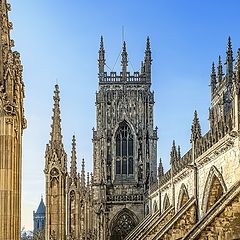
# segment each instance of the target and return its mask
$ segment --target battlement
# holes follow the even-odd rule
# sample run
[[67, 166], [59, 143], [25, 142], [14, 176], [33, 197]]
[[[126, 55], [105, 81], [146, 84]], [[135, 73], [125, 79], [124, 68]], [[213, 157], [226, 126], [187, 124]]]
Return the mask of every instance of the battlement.
[[125, 79], [123, 79], [124, 73], [123, 75], [123, 71], [122, 73], [121, 71], [119, 76], [116, 72], [110, 72], [108, 76], [108, 73], [106, 72], [103, 73], [105, 74], [101, 77], [99, 77], [99, 82], [100, 84], [113, 83], [113, 84], [120, 83], [142, 83], [150, 83], [144, 74], [139, 72], [133, 72], [133, 74], [129, 73], [131, 72], [126, 72], [125, 77]]

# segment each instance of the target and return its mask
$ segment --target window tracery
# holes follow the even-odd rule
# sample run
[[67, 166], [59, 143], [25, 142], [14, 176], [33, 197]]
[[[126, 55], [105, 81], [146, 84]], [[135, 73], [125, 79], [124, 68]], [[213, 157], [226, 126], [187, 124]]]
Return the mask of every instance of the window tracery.
[[133, 167], [133, 136], [130, 128], [126, 122], [125, 120], [124, 122], [120, 123], [119, 127], [116, 134], [116, 174], [119, 175], [132, 175], [134, 170]]

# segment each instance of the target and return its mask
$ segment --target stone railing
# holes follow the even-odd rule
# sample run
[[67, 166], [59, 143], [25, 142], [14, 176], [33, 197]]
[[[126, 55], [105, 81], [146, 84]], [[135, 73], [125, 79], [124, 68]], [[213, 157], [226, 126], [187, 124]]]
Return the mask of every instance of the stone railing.
[[110, 202], [142, 202], [143, 200], [143, 195], [135, 194], [131, 194], [133, 195], [107, 195], [107, 201]]
[[[110, 75], [107, 74], [107, 72], [105, 72], [103, 78], [100, 79], [99, 83], [117, 83], [124, 82], [124, 80], [122, 78], [122, 72], [120, 72], [120, 76], [119, 74], [118, 76], [116, 72], [110, 72]], [[146, 84], [146, 77], [138, 72], [134, 72], [132, 76], [129, 71], [128, 73], [127, 71], [126, 76], [126, 82], [135, 83], [141, 83], [145, 82]]]

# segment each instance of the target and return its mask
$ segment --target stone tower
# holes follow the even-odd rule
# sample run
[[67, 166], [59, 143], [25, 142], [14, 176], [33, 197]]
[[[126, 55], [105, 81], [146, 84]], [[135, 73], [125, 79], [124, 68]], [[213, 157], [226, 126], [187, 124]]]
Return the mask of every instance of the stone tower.
[[0, 239], [9, 240], [19, 240], [20, 236], [21, 220], [21, 202], [22, 158], [22, 138], [23, 130], [26, 126], [26, 121], [24, 117], [23, 101], [24, 95], [24, 85], [22, 77], [23, 68], [20, 59], [20, 54], [12, 49], [14, 42], [10, 37], [10, 31], [12, 28], [12, 24], [8, 19], [8, 11], [10, 11], [11, 7], [6, 0], [0, 0], [0, 177]]
[[55, 240], [65, 240], [66, 236], [66, 186], [67, 164], [67, 156], [65, 152], [62, 140], [61, 128], [60, 109], [59, 104], [60, 100], [59, 93], [59, 89], [58, 85], [55, 85], [53, 115], [52, 119], [53, 121], [52, 126], [51, 137], [49, 143], [46, 147], [45, 162], [45, 171], [44, 169], [46, 180], [46, 227], [45, 232], [46, 240], [54, 239]]
[[93, 141], [94, 177], [93, 187], [94, 191], [93, 205], [95, 214], [94, 225], [96, 239], [106, 240], [110, 239], [113, 240], [123, 239], [143, 218], [146, 213], [144, 206], [144, 195], [149, 188], [150, 184], [156, 182], [157, 168], [157, 128], [154, 130], [153, 119], [154, 93], [150, 90], [151, 84], [151, 63], [152, 61], [149, 37], [147, 41], [144, 60], [141, 65], [141, 71], [131, 74], [128, 70], [128, 57], [125, 40], [123, 43], [121, 58], [122, 71], [118, 74], [115, 72], [105, 73], [105, 54], [103, 38], [101, 38], [99, 54], [99, 88], [96, 94], [96, 129], [93, 130]]
[[37, 235], [37, 234], [43, 236], [44, 236], [45, 230], [45, 205], [43, 201], [43, 197], [41, 197], [41, 199], [40, 203], [36, 212], [34, 210], [33, 214], [34, 230], [34, 234]]

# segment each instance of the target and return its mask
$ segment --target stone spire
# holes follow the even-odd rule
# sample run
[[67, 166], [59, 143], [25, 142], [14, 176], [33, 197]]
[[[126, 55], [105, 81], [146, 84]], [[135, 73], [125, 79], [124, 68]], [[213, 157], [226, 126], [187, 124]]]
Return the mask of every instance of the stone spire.
[[152, 61], [151, 54], [150, 39], [151, 38], [147, 37], [146, 46], [145, 55], [144, 62], [145, 70], [144, 68], [146, 76], [148, 81], [151, 81], [151, 67]]
[[53, 121], [51, 127], [52, 129], [51, 134], [51, 138], [50, 143], [53, 147], [57, 145], [58, 147], [60, 146], [58, 144], [62, 145], [62, 141], [61, 126], [60, 109], [59, 103], [60, 101], [59, 92], [60, 94], [59, 87], [56, 83], [55, 88], [53, 100], [54, 99], [53, 115], [52, 119]]
[[217, 81], [216, 76], [215, 65], [213, 61], [212, 65], [211, 80], [211, 93], [212, 99], [216, 91], [217, 87]]
[[178, 146], [178, 153], [177, 151], [178, 160], [182, 159], [181, 158], [181, 149], [179, 144]]
[[12, 28], [12, 24], [13, 23], [9, 22], [8, 16], [8, 12], [11, 11], [11, 5], [6, 2], [8, 1], [4, 0], [1, 0], [0, 3], [0, 30], [1, 28], [0, 35], [0, 86], [4, 86], [4, 74], [6, 70], [6, 67], [9, 56], [9, 54], [11, 51], [11, 47], [13, 47], [14, 43], [12, 39], [11, 41], [10, 35], [10, 31]]
[[84, 189], [85, 187], [85, 161], [83, 157], [82, 162], [81, 177], [81, 184]]
[[235, 87], [237, 91], [239, 91], [240, 83], [240, 49], [239, 47], [237, 54], [237, 60], [235, 68], [236, 71], [235, 76]]
[[176, 161], [177, 161], [178, 157], [177, 151], [176, 147], [175, 140], [173, 140], [172, 149], [170, 155], [171, 160], [170, 161], [171, 164]]
[[128, 62], [128, 55], [126, 49], [126, 43], [125, 41], [123, 42], [122, 55], [121, 53], [122, 59], [121, 63], [122, 69], [122, 80], [125, 81], [126, 81], [126, 77]]
[[71, 162], [70, 171], [70, 175], [72, 178], [76, 178], [77, 176], [77, 164], [76, 149], [76, 140], [75, 135], [73, 135], [72, 144], [72, 151]]
[[12, 28], [12, 24], [9, 20], [8, 13], [11, 9], [11, 5], [7, 3], [7, 0], [1, 0], [0, 3], [0, 150], [0, 194], [1, 198], [0, 203], [0, 239], [7, 239], [16, 240], [20, 238], [21, 220], [21, 209], [22, 163], [22, 144], [23, 130], [28, 126], [24, 114], [24, 105], [23, 101], [24, 97], [24, 86], [22, 74], [23, 68], [21, 63], [20, 54], [16, 51], [12, 51], [12, 49], [14, 42], [10, 37], [10, 32]]
[[233, 55], [231, 39], [229, 36], [228, 41], [226, 56], [226, 70], [227, 84], [231, 84], [232, 83], [233, 71], [233, 64], [234, 58], [233, 60]]
[[219, 56], [218, 65], [218, 80], [219, 86], [221, 84], [223, 79], [222, 80], [223, 75], [223, 71], [222, 66], [221, 56]]
[[90, 175], [88, 171], [87, 173], [87, 188], [89, 191], [90, 187]]
[[105, 52], [104, 47], [103, 36], [101, 36], [100, 44], [99, 55], [98, 63], [99, 71], [99, 77], [100, 81], [103, 80], [104, 74], [104, 69], [106, 60], [105, 59]]
[[196, 110], [195, 109], [193, 122], [191, 130], [192, 133], [191, 136], [191, 143], [193, 143], [198, 139], [200, 139], [202, 135], [201, 134], [201, 129], [199, 120], [198, 115]]
[[158, 177], [160, 178], [164, 176], [164, 170], [162, 162], [162, 159], [160, 158], [158, 170]]

